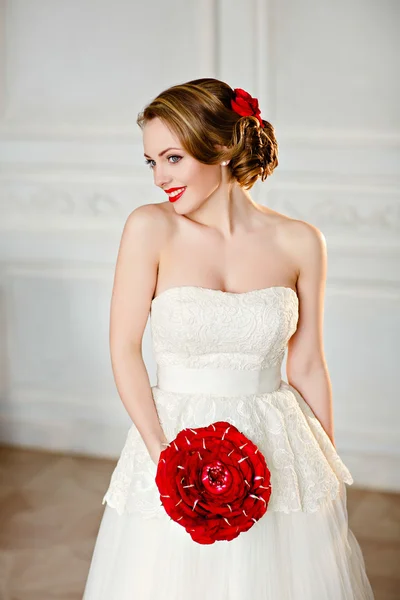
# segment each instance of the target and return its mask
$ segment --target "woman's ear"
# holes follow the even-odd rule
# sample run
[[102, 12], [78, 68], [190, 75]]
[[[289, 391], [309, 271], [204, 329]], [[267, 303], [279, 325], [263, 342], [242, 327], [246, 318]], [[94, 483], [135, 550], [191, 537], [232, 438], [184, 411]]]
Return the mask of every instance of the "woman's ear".
[[[218, 144], [216, 144], [215, 147], [219, 152], [225, 153], [228, 149], [228, 148], [229, 147]], [[225, 159], [222, 163], [221, 161], [222, 166], [225, 166], [229, 164], [230, 160], [231, 159], [227, 160]]]

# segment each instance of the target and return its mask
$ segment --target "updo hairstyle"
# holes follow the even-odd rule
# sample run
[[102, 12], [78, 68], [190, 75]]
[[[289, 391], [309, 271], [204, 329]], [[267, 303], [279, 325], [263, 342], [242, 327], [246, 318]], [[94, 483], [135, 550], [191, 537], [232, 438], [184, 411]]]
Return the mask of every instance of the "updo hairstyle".
[[263, 128], [255, 116], [241, 116], [232, 109], [231, 100], [235, 98], [235, 92], [230, 86], [219, 80], [211, 78], [202, 78], [168, 88], [147, 105], [137, 118], [137, 124], [142, 128], [149, 121], [157, 117], [161, 119], [179, 139], [184, 149], [197, 160], [205, 164], [216, 165], [225, 160], [230, 160], [228, 167], [231, 176], [245, 189], [250, 189], [260, 177], [263, 182], [278, 165], [278, 147], [273, 126], [267, 121], [263, 120]]

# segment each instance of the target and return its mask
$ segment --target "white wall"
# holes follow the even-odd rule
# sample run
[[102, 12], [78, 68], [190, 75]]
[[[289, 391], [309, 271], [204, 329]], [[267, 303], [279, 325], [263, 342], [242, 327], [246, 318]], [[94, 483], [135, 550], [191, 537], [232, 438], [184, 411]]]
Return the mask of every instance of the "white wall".
[[[326, 235], [330, 257], [325, 312], [325, 348], [334, 390], [335, 433], [338, 450], [360, 485], [400, 490], [399, 404], [395, 381], [400, 325], [400, 287], [399, 116], [398, 43], [399, 3], [395, 0], [339, 0], [330, 3], [311, 0], [227, 0], [133, 2], [129, 0], [0, 0], [0, 439], [7, 443], [117, 457], [130, 423], [114, 386], [108, 350], [108, 316], [114, 265], [124, 219], [136, 205], [164, 201], [144, 163], [140, 129], [135, 124], [136, 115], [153, 96], [170, 85], [203, 76], [218, 77], [259, 97], [263, 116], [275, 125], [280, 146], [280, 165], [270, 180], [253, 188], [255, 199], [291, 216], [316, 224]], [[142, 347], [152, 383], [156, 380], [148, 326]]]

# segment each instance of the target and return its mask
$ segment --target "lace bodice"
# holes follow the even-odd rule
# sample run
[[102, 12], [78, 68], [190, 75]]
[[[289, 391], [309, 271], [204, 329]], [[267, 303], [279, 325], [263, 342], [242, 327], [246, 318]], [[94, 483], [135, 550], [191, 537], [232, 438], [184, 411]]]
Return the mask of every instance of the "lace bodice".
[[193, 286], [182, 286], [167, 289], [153, 300], [151, 311], [151, 327], [154, 353], [157, 364], [203, 368], [210, 366], [217, 368], [257, 369], [282, 363], [288, 341], [296, 329], [298, 317], [298, 296], [292, 288], [280, 286], [271, 287], [242, 293], [234, 293]]
[[[218, 420], [229, 421], [257, 444], [265, 457], [271, 472], [272, 492], [268, 510], [288, 512], [295, 511], [314, 512], [326, 497], [334, 498], [339, 492], [340, 481], [352, 484], [353, 479], [312, 410], [297, 390], [286, 382], [278, 378], [278, 388], [273, 391], [260, 393], [220, 395], [213, 393], [167, 391], [155, 384], [151, 389], [161, 425], [168, 440], [172, 441], [182, 428], [206, 426]], [[277, 286], [241, 293], [233, 293], [193, 286], [182, 286], [168, 289], [153, 299], [151, 310], [151, 333], [156, 364], [164, 369], [203, 370], [204, 376], [217, 384], [223, 370], [248, 371], [259, 371], [267, 368], [280, 369], [288, 341], [296, 330], [299, 316], [299, 302], [296, 292], [289, 287]], [[133, 423], [103, 501], [115, 508], [121, 514], [126, 511], [140, 513], [144, 518], [165, 517], [155, 480], [156, 468], [137, 429]]]

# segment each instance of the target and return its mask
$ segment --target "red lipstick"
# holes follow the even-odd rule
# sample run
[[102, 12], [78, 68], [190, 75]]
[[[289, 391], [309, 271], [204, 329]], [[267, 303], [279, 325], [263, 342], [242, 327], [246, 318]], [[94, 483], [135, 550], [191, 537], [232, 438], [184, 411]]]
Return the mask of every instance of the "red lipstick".
[[178, 187], [176, 188], [171, 188], [165, 191], [168, 195], [172, 193], [174, 191], [176, 191], [180, 189], [183, 190], [178, 194], [173, 196], [169, 196], [169, 200], [170, 202], [174, 202], [176, 201], [182, 196], [186, 189], [186, 187], [182, 188], [183, 187]]
[[185, 186], [179, 186], [181, 187], [177, 187], [164, 190], [167, 194], [171, 193], [172, 192], [183, 188]]

